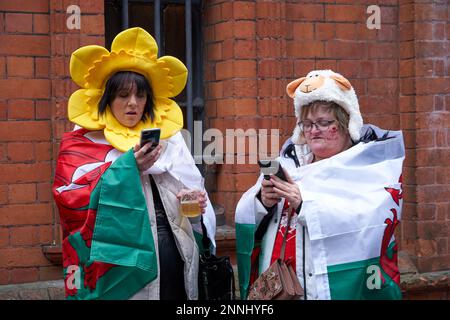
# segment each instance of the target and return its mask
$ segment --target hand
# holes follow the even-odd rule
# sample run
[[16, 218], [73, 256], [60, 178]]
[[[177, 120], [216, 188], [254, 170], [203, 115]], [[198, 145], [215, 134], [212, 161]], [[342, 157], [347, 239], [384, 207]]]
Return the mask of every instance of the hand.
[[274, 186], [273, 189], [274, 193], [278, 196], [287, 199], [291, 206], [295, 209], [297, 209], [302, 201], [301, 194], [299, 188], [295, 182], [291, 178], [287, 172], [283, 169], [286, 177], [288, 181], [287, 182], [282, 180], [276, 176], [272, 175], [270, 180]]
[[273, 187], [273, 183], [269, 180], [263, 179], [261, 183], [262, 186], [261, 191], [261, 200], [264, 206], [269, 208], [281, 201], [281, 197], [277, 194], [274, 191]]
[[[207, 203], [207, 199], [206, 192], [204, 191], [196, 191], [198, 192], [198, 196], [199, 206], [201, 210], [201, 212], [203, 215], [206, 211]], [[182, 189], [176, 196], [179, 201], [183, 195], [184, 194], [187, 192], [191, 192], [191, 190], [187, 189]]]
[[161, 154], [162, 150], [162, 146], [158, 145], [154, 150], [147, 154], [145, 154], [151, 147], [151, 143], [147, 143], [141, 148], [139, 144], [136, 144], [134, 148], [134, 154], [138, 168], [141, 172], [145, 171], [154, 165], [154, 164], [159, 158]]

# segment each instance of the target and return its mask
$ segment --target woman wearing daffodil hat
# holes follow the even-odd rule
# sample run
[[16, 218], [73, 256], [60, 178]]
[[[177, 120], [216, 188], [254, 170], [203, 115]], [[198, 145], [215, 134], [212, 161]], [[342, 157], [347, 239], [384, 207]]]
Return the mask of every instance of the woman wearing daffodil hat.
[[[199, 252], [202, 236], [208, 236], [214, 248], [215, 218], [213, 208], [205, 192], [200, 197], [203, 221], [208, 235], [203, 235], [200, 218], [187, 218], [179, 215], [177, 195], [181, 180], [186, 187], [196, 186], [202, 178], [180, 132], [183, 126], [182, 112], [176, 102], [170, 99], [180, 93], [186, 84], [187, 70], [181, 61], [171, 56], [157, 57], [157, 44], [150, 34], [140, 28], [130, 28], [118, 34], [112, 43], [111, 52], [100, 46], [91, 45], [80, 48], [71, 55], [70, 72], [73, 81], [82, 87], [71, 95], [68, 104], [68, 118], [77, 125], [73, 131], [65, 134], [61, 142], [54, 182], [53, 193], [58, 206], [63, 234], [63, 261], [66, 295], [67, 299], [197, 299]], [[151, 145], [139, 146], [141, 129], [161, 128], [161, 142], [153, 151], [146, 153]]]

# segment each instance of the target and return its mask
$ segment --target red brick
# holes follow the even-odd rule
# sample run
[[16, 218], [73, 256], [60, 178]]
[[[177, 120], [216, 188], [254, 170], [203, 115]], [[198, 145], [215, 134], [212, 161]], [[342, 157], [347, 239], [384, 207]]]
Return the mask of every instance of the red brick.
[[234, 116], [235, 114], [234, 98], [230, 98], [228, 99], [221, 99], [217, 100], [217, 113], [224, 117], [230, 116]]
[[416, 151], [417, 160], [417, 166], [438, 166], [444, 164], [442, 163], [447, 163], [448, 160], [450, 156], [450, 150], [448, 149], [436, 149], [426, 150], [420, 149]]
[[254, 19], [256, 16], [256, 10], [255, 3], [250, 2], [238, 1], [233, 1], [233, 13], [234, 19], [238, 20], [241, 19]]
[[254, 38], [256, 34], [256, 25], [254, 21], [236, 21], [233, 26], [234, 36], [237, 39], [243, 39]]
[[229, 59], [234, 57], [234, 49], [235, 43], [234, 45], [234, 40], [230, 39], [228, 39], [222, 42], [222, 59]]
[[209, 97], [218, 98], [222, 98], [223, 96], [223, 82], [213, 82], [208, 84], [208, 95]]
[[52, 266], [48, 267], [40, 267], [39, 270], [39, 280], [42, 281], [54, 280], [58, 280], [63, 278], [62, 269], [60, 266]]
[[7, 60], [7, 71], [8, 77], [32, 77], [34, 74], [34, 67], [33, 69], [34, 60], [33, 58], [23, 57], [8, 57]]
[[380, 6], [381, 11], [380, 13], [383, 26], [387, 24], [398, 24], [398, 20], [399, 10], [397, 6], [394, 7], [390, 6]]
[[335, 39], [338, 40], [353, 40], [357, 38], [357, 32], [356, 25], [354, 24], [344, 23], [346, 24], [336, 24], [335, 27], [335, 34], [336, 32]]
[[51, 82], [49, 80], [39, 79], [10, 79], [6, 80], [0, 80], [0, 96], [7, 97], [11, 99], [44, 98], [48, 98], [50, 95], [50, 86]]
[[315, 26], [315, 36], [317, 40], [326, 40], [333, 39], [335, 38], [335, 34], [336, 26], [334, 23], [316, 23]]
[[415, 56], [415, 42], [413, 41], [408, 41], [406, 42], [402, 42], [399, 47], [400, 51], [400, 58], [403, 59], [407, 59], [414, 58]]
[[215, 40], [220, 41], [233, 38], [234, 35], [233, 30], [233, 23], [231, 22], [224, 22], [222, 23], [214, 24]]
[[10, 228], [11, 232], [10, 233], [10, 238], [11, 246], [29, 246], [36, 245], [40, 244], [39, 231], [39, 227], [35, 226], [26, 226], [24, 227], [14, 227]]
[[32, 143], [16, 142], [18, 143], [8, 143], [7, 146], [7, 157], [8, 161], [13, 162], [29, 162], [34, 160], [34, 148]]
[[5, 164], [0, 167], [0, 183], [9, 183], [32, 182], [41, 182], [48, 181], [51, 175], [51, 167], [50, 163], [37, 163], [35, 164]]
[[400, 74], [399, 72], [400, 77], [413, 77], [415, 73], [415, 63], [416, 61], [412, 59], [408, 59], [410, 60], [401, 60], [400, 63]]
[[278, 2], [257, 2], [256, 5], [256, 17], [259, 18], [265, 18], [263, 19], [281, 17], [282, 15], [282, 6], [284, 5]]
[[284, 22], [277, 20], [264, 20], [262, 19], [257, 21], [257, 33], [259, 38], [271, 37], [275, 38], [283, 35], [283, 30], [286, 30], [286, 26], [285, 26]]
[[95, 35], [101, 35], [103, 36], [105, 32], [104, 19], [103, 15], [82, 15], [81, 18], [81, 22], [82, 30], [84, 34]]
[[416, 56], [417, 58], [436, 57], [444, 57], [447, 55], [448, 51], [448, 46], [446, 42], [418, 42], [417, 46], [416, 47]]
[[374, 44], [369, 44], [368, 47], [368, 55], [370, 59], [393, 59], [397, 58], [398, 54], [397, 44], [393, 43], [378, 43]]
[[213, 61], [222, 60], [222, 44], [220, 43], [211, 43], [213, 44], [208, 44], [206, 48], [207, 52], [207, 57], [208, 61]]
[[9, 282], [10, 276], [10, 271], [7, 269], [0, 269], [0, 285], [5, 285], [11, 283]]
[[[318, 58], [324, 56], [324, 43], [320, 41], [307, 41], [309, 42], [301, 41], [286, 41], [286, 52], [288, 57], [305, 58]], [[331, 55], [326, 55], [329, 56]]]
[[6, 68], [6, 57], [0, 57], [0, 79], [5, 78], [6, 78], [6, 73], [7, 75]]
[[[48, 56], [50, 52], [50, 36], [32, 35], [13, 35], [0, 35], [0, 43], [2, 43], [2, 46], [0, 46], [0, 54], [5, 55], [23, 55], [44, 56]], [[26, 45], [19, 46], [15, 45], [18, 43], [26, 43]]]
[[265, 77], [273, 77], [277, 78], [282, 77], [283, 73], [282, 72], [282, 66], [280, 61], [274, 60], [263, 60], [259, 62], [258, 73], [259, 76], [264, 78]]
[[317, 22], [318, 21], [323, 21], [324, 17], [324, 6], [320, 4], [306, 4], [302, 3], [300, 4], [296, 4], [286, 3], [286, 16], [288, 20], [300, 20]]
[[209, 25], [219, 22], [224, 21], [222, 20], [221, 11], [221, 6], [219, 5], [215, 5], [208, 7], [206, 11], [205, 10], [206, 22]]
[[294, 40], [310, 40], [314, 39], [314, 25], [310, 23], [301, 23], [297, 22], [299, 23], [293, 23], [293, 34]]
[[19, 33], [31, 33], [32, 31], [32, 14], [10, 13], [6, 13], [5, 18], [6, 33], [7, 32], [12, 33], [18, 32]]
[[262, 80], [258, 80], [258, 97], [281, 97], [285, 95], [285, 86], [282, 85], [279, 80], [275, 79], [260, 79]]
[[49, 0], [32, 0], [34, 1], [26, 0], [17, 0], [15, 1], [4, 1], [0, 2], [0, 11], [27, 12], [49, 12]]
[[227, 61], [219, 62], [216, 64], [215, 77], [216, 80], [221, 80], [225, 79], [232, 78], [234, 74], [233, 71], [233, 60], [225, 60]]
[[327, 21], [348, 22], [360, 22], [365, 20], [367, 16], [365, 12], [365, 8], [361, 6], [351, 5], [352, 6], [344, 5], [326, 5], [325, 8], [325, 16]]
[[48, 266], [52, 264], [47, 260], [43, 254], [40, 246], [38, 247], [24, 247], [12, 248], [0, 249], [0, 254], [4, 259], [4, 267], [27, 267], [44, 266]]
[[281, 47], [280, 42], [279, 40], [271, 39], [262, 39], [258, 41], [257, 42], [257, 56], [261, 58], [268, 58], [279, 57], [281, 54]]
[[334, 41], [330, 41], [325, 44], [325, 53], [328, 58], [347, 58], [351, 57], [355, 59], [359, 58], [360, 59], [365, 56], [365, 43], [360, 43], [352, 42], [354, 43], [346, 42]]
[[234, 87], [234, 95], [238, 97], [256, 97], [257, 93], [257, 89], [256, 80], [238, 79], [237, 79], [233, 81]]
[[7, 205], [0, 207], [0, 225], [6, 226], [13, 225], [19, 225], [42, 224], [49, 224], [53, 223], [53, 218], [52, 205], [48, 203], [46, 204], [25, 204]]
[[36, 201], [36, 184], [11, 184], [9, 187], [9, 204], [31, 203]]
[[9, 100], [8, 107], [8, 119], [11, 120], [22, 120], [29, 119], [34, 120], [35, 116], [35, 112], [34, 101], [30, 100]]
[[52, 159], [52, 144], [49, 142], [40, 142], [34, 144], [35, 150], [35, 160], [38, 161], [48, 161]]
[[236, 99], [234, 103], [235, 107], [235, 115], [238, 116], [245, 116], [256, 115], [257, 113], [257, 103], [256, 99]]
[[297, 59], [294, 63], [294, 72], [295, 78], [298, 78], [306, 76], [310, 71], [315, 70], [315, 61], [313, 60], [309, 60]]
[[256, 41], [252, 40], [236, 40], [234, 47], [234, 54], [235, 58], [241, 59], [245, 59], [254, 58], [256, 54]]
[[317, 60], [316, 63], [316, 69], [323, 70], [329, 69], [333, 70], [337, 70], [336, 65], [337, 65], [337, 61], [335, 60]]
[[398, 83], [396, 79], [369, 79], [368, 81], [368, 85], [369, 93], [374, 95], [387, 96], [397, 96], [398, 94]]
[[217, 117], [217, 110], [216, 101], [211, 100], [207, 100], [206, 102], [205, 109], [205, 113], [206, 117], [210, 119], [213, 118]]
[[244, 192], [254, 185], [259, 175], [258, 173], [240, 173], [239, 175], [239, 179], [236, 180], [236, 191]]
[[35, 110], [36, 116], [36, 120], [49, 119], [51, 118], [51, 107], [49, 101], [41, 100], [37, 100], [36, 103]]
[[45, 14], [34, 14], [33, 17], [33, 32], [36, 34], [48, 34], [50, 25], [49, 20], [49, 15]]
[[450, 86], [450, 82], [449, 78], [429, 78], [423, 81], [417, 81], [416, 84], [416, 93], [419, 94], [438, 94], [443, 93], [441, 94], [448, 93], [449, 91]]
[[8, 247], [9, 245], [9, 228], [4, 228], [0, 227], [0, 248]]
[[400, 4], [399, 9], [399, 21], [400, 23], [409, 22], [414, 20], [414, 4], [410, 3], [412, 4]]
[[[51, 136], [51, 132], [50, 123], [47, 121], [11, 121], [3, 123], [0, 127], [0, 135], [3, 141], [49, 141]], [[20, 128], [25, 128], [28, 130], [17, 130]]]
[[[222, 174], [217, 176], [217, 186], [218, 190], [221, 190], [221, 192], [231, 191], [235, 191], [237, 189], [235, 188], [236, 182], [235, 175], [230, 174], [226, 175], [222, 175]], [[234, 157], [231, 158], [234, 159]]]
[[35, 61], [35, 74], [36, 78], [49, 78], [50, 74], [50, 59], [46, 58], [36, 58]]
[[256, 61], [252, 60], [234, 60], [234, 64], [233, 68], [234, 72], [234, 76], [240, 78], [238, 77], [245, 78], [252, 78], [256, 77]]
[[432, 20], [445, 21], [447, 18], [447, 6], [444, 4], [439, 4], [434, 3], [430, 4], [415, 4], [414, 8], [415, 16], [416, 21], [425, 21]]
[[51, 183], [47, 182], [43, 182], [45, 183], [38, 183], [37, 186], [37, 200], [40, 202], [45, 202], [52, 201], [53, 198], [52, 193], [52, 187]]
[[38, 268], [16, 268], [11, 270], [11, 283], [25, 283], [34, 282], [39, 280], [39, 277]]

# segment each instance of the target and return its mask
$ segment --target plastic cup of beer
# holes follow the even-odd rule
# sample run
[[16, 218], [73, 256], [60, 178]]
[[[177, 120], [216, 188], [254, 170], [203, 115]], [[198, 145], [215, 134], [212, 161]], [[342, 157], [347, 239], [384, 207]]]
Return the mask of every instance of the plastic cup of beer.
[[201, 209], [199, 203], [199, 199], [198, 199], [201, 193], [201, 191], [197, 190], [183, 190], [180, 200], [180, 210], [182, 215], [186, 217], [196, 217], [200, 215], [201, 213]]

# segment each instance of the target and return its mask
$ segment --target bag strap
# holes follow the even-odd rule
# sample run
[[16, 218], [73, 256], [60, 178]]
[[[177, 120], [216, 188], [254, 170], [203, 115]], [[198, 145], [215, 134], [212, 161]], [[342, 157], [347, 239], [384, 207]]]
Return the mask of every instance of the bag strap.
[[287, 235], [289, 230], [291, 218], [292, 216], [293, 208], [289, 207], [288, 210], [288, 219], [286, 229], [284, 233], [282, 245], [280, 257], [281, 260], [284, 261], [285, 251], [287, 239]]
[[209, 238], [208, 237], [206, 228], [203, 222], [203, 215], [201, 215], [201, 219], [200, 221], [202, 229], [202, 244], [204, 249], [204, 253], [208, 255], [211, 254], [210, 248], [211, 244], [211, 242]]

